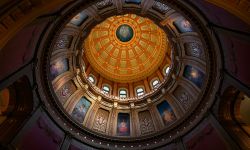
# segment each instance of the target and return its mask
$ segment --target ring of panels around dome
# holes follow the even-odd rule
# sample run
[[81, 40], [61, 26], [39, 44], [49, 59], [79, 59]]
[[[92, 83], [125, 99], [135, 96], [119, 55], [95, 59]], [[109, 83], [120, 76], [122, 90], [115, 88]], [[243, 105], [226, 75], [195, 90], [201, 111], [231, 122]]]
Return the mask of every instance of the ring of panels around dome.
[[[49, 36], [45, 40], [47, 43], [46, 48], [41, 48], [39, 55], [44, 58], [38, 61], [39, 67], [36, 73], [39, 93], [45, 96], [41, 97], [45, 103], [46, 109], [61, 127], [70, 133], [75, 138], [81, 141], [86, 142], [97, 148], [115, 148], [136, 149], [145, 147], [152, 148], [168, 143], [189, 131], [195, 124], [201, 120], [203, 115], [211, 105], [217, 88], [219, 83], [214, 82], [219, 80], [220, 59], [220, 54], [213, 36], [209, 34], [203, 25], [206, 21], [200, 15], [189, 15], [196, 10], [190, 8], [184, 7], [185, 3], [180, 3], [174, 2], [167, 4], [160, 1], [154, 1], [149, 5], [145, 3], [147, 1], [123, 1], [115, 4], [110, 0], [105, 0], [94, 3], [79, 13], [79, 8], [72, 9], [79, 14], [66, 14], [62, 16], [51, 30]], [[165, 81], [156, 91], [139, 101], [132, 99], [125, 102], [117, 100], [113, 97], [108, 97], [104, 94], [100, 94], [93, 85], [88, 82], [86, 74], [86, 62], [82, 58], [85, 53], [82, 49], [82, 42], [90, 35], [86, 31], [91, 29], [101, 21], [97, 18], [114, 16], [115, 12], [127, 11], [139, 15], [138, 10], [143, 14], [151, 19], [158, 18], [153, 21], [168, 31], [169, 41], [173, 46], [173, 55], [170, 74], [164, 79]], [[129, 42], [122, 42], [114, 35], [112, 36], [117, 43], [122, 44], [132, 42], [136, 39], [137, 33]], [[77, 15], [76, 17], [67, 22], [62, 18]], [[179, 12], [187, 13], [189, 17], [183, 15]], [[127, 147], [123, 147], [123, 142], [126, 142]], [[118, 25], [112, 29], [115, 31], [119, 26]], [[134, 33], [136, 30], [130, 23]], [[54, 30], [57, 26], [61, 30]], [[165, 64], [162, 69], [167, 68]], [[200, 24], [196, 24], [198, 19]], [[93, 14], [93, 7], [95, 11]]]

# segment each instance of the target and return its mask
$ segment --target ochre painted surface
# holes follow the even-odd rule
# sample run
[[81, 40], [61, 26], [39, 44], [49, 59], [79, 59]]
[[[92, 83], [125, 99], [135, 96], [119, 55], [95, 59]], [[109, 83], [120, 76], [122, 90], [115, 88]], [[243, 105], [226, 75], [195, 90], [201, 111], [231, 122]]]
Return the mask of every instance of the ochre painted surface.
[[[108, 18], [104, 21], [93, 28], [91, 32], [83, 44], [85, 52], [87, 58], [94, 70], [100, 74], [104, 77], [112, 81], [123, 83], [128, 82], [133, 82], [141, 80], [147, 77], [156, 71], [163, 61], [165, 56], [166, 52], [170, 50], [165, 32], [160, 28], [152, 21], [150, 19], [141, 17], [134, 14], [127, 14], [120, 16], [115, 16]], [[125, 28], [121, 31], [119, 27], [122, 25], [130, 26], [128, 28], [132, 27], [132, 31]], [[122, 36], [124, 39], [120, 40]], [[119, 31], [121, 35], [118, 34]]]

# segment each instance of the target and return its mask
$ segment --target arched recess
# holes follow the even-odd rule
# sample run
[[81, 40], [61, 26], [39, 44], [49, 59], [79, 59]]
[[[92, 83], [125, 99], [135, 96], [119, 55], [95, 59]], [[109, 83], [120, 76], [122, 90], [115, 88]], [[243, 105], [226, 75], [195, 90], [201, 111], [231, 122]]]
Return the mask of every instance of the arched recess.
[[0, 115], [1, 119], [0, 126], [0, 150], [3, 145], [8, 145], [14, 137], [24, 124], [25, 122], [29, 117], [33, 109], [33, 100], [32, 91], [28, 78], [25, 76], [19, 79], [9, 86], [5, 88], [0, 91], [1, 95], [0, 99], [0, 103], [2, 104], [0, 108], [1, 113]]
[[242, 115], [242, 109], [244, 109], [242, 105], [243, 103], [244, 105], [243, 100], [250, 100], [249, 98], [247, 99], [243, 98], [245, 97], [249, 97], [244, 92], [240, 91], [234, 87], [230, 86], [225, 91], [222, 96], [222, 99], [219, 106], [219, 120], [228, 132], [237, 142], [242, 149], [249, 149], [250, 147], [250, 124]]

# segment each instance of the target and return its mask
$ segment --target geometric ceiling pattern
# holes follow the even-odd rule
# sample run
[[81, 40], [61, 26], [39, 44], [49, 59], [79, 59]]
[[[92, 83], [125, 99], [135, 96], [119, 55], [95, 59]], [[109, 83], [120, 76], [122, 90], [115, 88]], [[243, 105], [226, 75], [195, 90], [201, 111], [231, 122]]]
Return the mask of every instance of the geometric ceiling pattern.
[[134, 14], [124, 14], [126, 15], [113, 16], [108, 18], [93, 28], [88, 36], [85, 40], [83, 44], [84, 53], [90, 64], [94, 69], [97, 72], [107, 79], [115, 82], [124, 83], [135, 82], [144, 79], [149, 76], [156, 71], [163, 62], [164, 58], [166, 57], [166, 53], [170, 54], [170, 47], [167, 38], [166, 33], [151, 20]]

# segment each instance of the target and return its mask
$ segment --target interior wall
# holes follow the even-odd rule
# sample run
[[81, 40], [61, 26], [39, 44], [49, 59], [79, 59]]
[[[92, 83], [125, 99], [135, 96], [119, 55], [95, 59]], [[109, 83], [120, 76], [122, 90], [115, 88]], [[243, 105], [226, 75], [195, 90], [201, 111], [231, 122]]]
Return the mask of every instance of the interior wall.
[[243, 21], [238, 17], [225, 10], [206, 1], [202, 0], [190, 0], [207, 18], [211, 24], [209, 25], [215, 32], [218, 36], [218, 40], [220, 41], [222, 50], [224, 57], [224, 66], [227, 71], [236, 78], [240, 80], [240, 81], [250, 87], [250, 70], [248, 65], [248, 56], [250, 55], [250, 51], [248, 50], [250, 46], [249, 42], [249, 38], [247, 38], [247, 34], [249, 37], [250, 31], [250, 26]]
[[0, 73], [0, 81], [2, 80], [9, 75], [25, 65], [25, 64], [29, 63], [34, 56], [34, 54], [36, 50], [39, 45], [39, 39], [42, 34], [43, 31], [48, 23], [48, 21], [38, 21], [28, 25], [25, 27], [14, 36], [5, 46], [0, 52], [0, 61], [1, 59], [0, 68], [1, 72]]
[[246, 32], [250, 32], [250, 26], [243, 21], [238, 17], [233, 15], [233, 14], [222, 8], [210, 3], [205, 0], [189, 0], [193, 5], [197, 7], [197, 9], [201, 11], [202, 14], [206, 16], [209, 21], [214, 24], [224, 27], [237, 30]]

